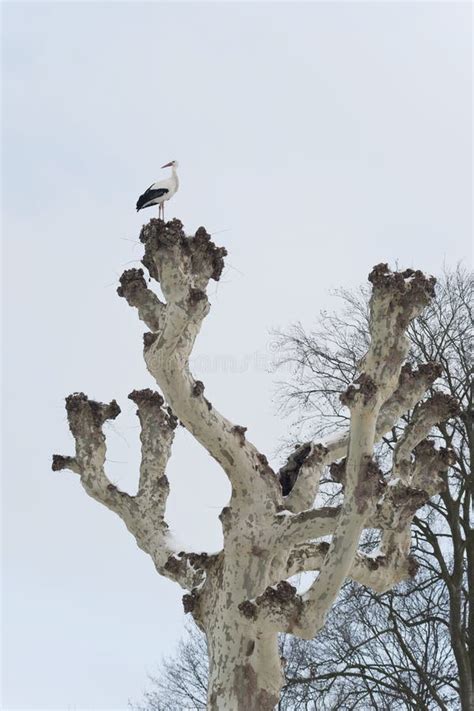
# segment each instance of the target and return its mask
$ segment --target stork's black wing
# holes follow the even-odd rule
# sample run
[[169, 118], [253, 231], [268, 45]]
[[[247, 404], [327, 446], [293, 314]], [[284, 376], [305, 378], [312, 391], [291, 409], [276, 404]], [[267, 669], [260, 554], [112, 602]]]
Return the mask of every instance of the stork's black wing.
[[136, 210], [138, 211], [146, 207], [153, 205], [155, 200], [161, 197], [170, 191], [166, 188], [154, 189], [153, 190], [151, 185], [139, 198], [136, 205]]

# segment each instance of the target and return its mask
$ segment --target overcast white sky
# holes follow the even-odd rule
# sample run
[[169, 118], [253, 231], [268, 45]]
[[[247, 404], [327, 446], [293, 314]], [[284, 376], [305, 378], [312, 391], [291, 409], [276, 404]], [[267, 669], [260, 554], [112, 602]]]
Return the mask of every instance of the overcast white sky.
[[[115, 291], [118, 275], [141, 256], [137, 238], [141, 224], [156, 212], [135, 213], [135, 198], [160, 175], [159, 165], [179, 159], [181, 188], [167, 209], [167, 217], [178, 216], [190, 232], [203, 223], [229, 251], [227, 271], [210, 296], [213, 306], [196, 347], [196, 369], [216, 407], [249, 430], [249, 437], [272, 458], [287, 429], [272, 400], [276, 376], [268, 372], [270, 329], [299, 320], [309, 328], [319, 309], [332, 307], [331, 287], [360, 285], [375, 262], [386, 261], [435, 273], [470, 256], [471, 217], [470, 10], [469, 3], [241, 3], [3, 3], [4, 175], [4, 277], [7, 311], [4, 321], [4, 407], [3, 709], [125, 709], [129, 698], [139, 698], [149, 672], [182, 634], [183, 617], [179, 587], [159, 578], [120, 521], [85, 495], [74, 474], [50, 472], [51, 452], [73, 452], [63, 408], [63, 396], [78, 389], [106, 402], [116, 396], [124, 412], [109, 429], [109, 476], [132, 493], [137, 482], [138, 432], [133, 404], [125, 397], [134, 388], [153, 386], [141, 360], [143, 326]], [[219, 547], [218, 513], [230, 494], [224, 476], [184, 431], [178, 432], [170, 472], [169, 519], [178, 536], [198, 549]]]

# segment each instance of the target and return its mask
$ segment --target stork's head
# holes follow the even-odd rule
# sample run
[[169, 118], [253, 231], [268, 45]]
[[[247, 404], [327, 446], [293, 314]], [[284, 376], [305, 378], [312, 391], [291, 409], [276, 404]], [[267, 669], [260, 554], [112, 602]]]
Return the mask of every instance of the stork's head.
[[178, 161], [174, 160], [162, 166], [162, 168], [168, 167], [172, 167], [177, 168], [178, 166]]

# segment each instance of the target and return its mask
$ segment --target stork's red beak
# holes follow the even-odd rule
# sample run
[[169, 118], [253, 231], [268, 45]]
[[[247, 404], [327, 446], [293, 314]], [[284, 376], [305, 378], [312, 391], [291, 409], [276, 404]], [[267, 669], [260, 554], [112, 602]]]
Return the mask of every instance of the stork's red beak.
[[170, 167], [172, 167], [173, 163], [174, 162], [170, 162], [162, 166], [161, 167], [161, 168]]

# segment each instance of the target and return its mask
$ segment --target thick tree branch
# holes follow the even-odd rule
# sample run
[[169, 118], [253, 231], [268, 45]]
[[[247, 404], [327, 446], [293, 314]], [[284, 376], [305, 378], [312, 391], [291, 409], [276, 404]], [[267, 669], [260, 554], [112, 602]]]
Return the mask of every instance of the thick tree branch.
[[109, 405], [89, 400], [84, 393], [74, 393], [66, 398], [66, 409], [70, 429], [75, 441], [76, 454], [74, 458], [57, 455], [53, 455], [52, 467], [54, 471], [69, 469], [80, 475], [82, 485], [90, 496], [116, 513], [126, 522], [131, 520], [133, 504], [132, 497], [118, 489], [108, 478], [104, 469], [106, 454], [106, 440], [102, 429], [104, 424], [107, 420], [114, 419], [120, 414], [120, 408], [114, 399]]
[[[227, 474], [233, 486], [233, 495], [246, 500], [248, 506], [259, 506], [263, 511], [270, 500], [275, 508], [280, 498], [279, 486], [265, 458], [245, 437], [245, 428], [235, 425], [222, 416], [204, 396], [204, 384], [194, 379], [189, 370], [189, 357], [195, 340], [210, 306], [205, 291], [210, 279], [219, 280], [224, 264], [225, 249], [216, 247], [203, 227], [199, 228], [194, 237], [186, 237], [178, 219], [165, 224], [159, 220], [152, 220], [142, 230], [140, 237], [146, 248], [143, 262], [152, 277], [159, 282], [167, 302], [154, 323], [156, 333], [145, 335], [145, 361], [150, 372], [156, 380], [176, 416], [219, 463]], [[136, 291], [140, 293], [140, 303], [153, 303], [153, 297], [147, 286], [141, 281], [122, 277], [119, 292], [131, 305], [137, 305]]]
[[194, 565], [199, 561], [193, 558], [193, 565], [178, 566], [168, 563], [176, 555], [165, 519], [165, 511], [169, 490], [165, 469], [169, 458], [177, 420], [170, 411], [163, 407], [164, 402], [160, 395], [149, 390], [132, 391], [129, 397], [137, 404], [141, 428], [142, 456], [139, 489], [135, 497], [119, 490], [108, 478], [104, 469], [106, 453], [106, 439], [102, 429], [105, 422], [118, 416], [121, 410], [114, 400], [108, 405], [90, 400], [82, 393], [76, 393], [66, 398], [66, 409], [71, 432], [75, 440], [76, 450], [75, 458], [54, 454], [52, 466], [53, 470], [69, 469], [80, 475], [82, 485], [90, 496], [117, 514], [134, 536], [139, 547], [151, 556], [159, 572], [175, 581], [188, 590], [204, 581], [204, 569]]
[[[405, 557], [404, 561], [392, 560], [388, 555], [365, 555], [358, 551], [354, 558], [348, 577], [360, 584], [380, 593], [384, 592], [403, 580], [412, 578], [419, 566], [413, 557]], [[329, 543], [324, 542], [320, 543], [307, 543], [295, 547], [288, 558], [286, 573], [287, 577], [303, 572], [320, 570], [329, 549]]]
[[[406, 356], [408, 347], [405, 331], [409, 323], [426, 305], [433, 294], [434, 279], [425, 277], [421, 272], [390, 273], [386, 265], [378, 265], [368, 278], [373, 284], [370, 325], [371, 342], [367, 353], [360, 363], [361, 373], [340, 399], [351, 409], [351, 430], [345, 476], [345, 497], [328, 552], [322, 564], [319, 576], [302, 599], [291, 598], [292, 613], [283, 614], [283, 630], [295, 632], [302, 637], [311, 637], [323, 625], [326, 612], [334, 600], [353, 563], [361, 533], [368, 518], [374, 513], [383, 488], [381, 473], [371, 460], [376, 433], [376, 427], [382, 406], [393, 394], [397, 387], [403, 362]], [[282, 607], [264, 596], [262, 604], [265, 610], [264, 617], [270, 621], [282, 621]]]
[[[377, 507], [377, 513], [382, 529], [382, 534], [379, 547], [380, 554], [388, 560], [394, 570], [400, 569], [410, 559], [409, 555], [411, 543], [411, 525], [416, 511], [445, 486], [441, 477], [455, 461], [451, 450], [436, 450], [432, 442], [423, 439], [412, 452], [414, 460], [404, 466], [404, 478], [392, 478], [385, 498]], [[441, 408], [447, 418], [453, 411], [453, 402], [446, 401]], [[431, 403], [431, 408], [439, 413], [440, 402], [432, 399], [425, 402]], [[430, 417], [423, 415], [425, 422], [425, 431], [429, 430]], [[418, 438], [409, 433], [407, 439], [412, 442], [416, 442]]]
[[[287, 509], [295, 513], [311, 507], [317, 494], [321, 472], [324, 467], [347, 455], [350, 430], [334, 435], [328, 440], [315, 444], [307, 443], [297, 448], [290, 456], [287, 463], [280, 469], [279, 476], [285, 498], [283, 503]], [[376, 426], [376, 441], [380, 440], [397, 422], [402, 416], [416, 405], [427, 390], [440, 375], [440, 366], [431, 362], [420, 366], [414, 371], [408, 362], [402, 367], [397, 388], [381, 407]], [[313, 457], [313, 452], [324, 453], [315, 463]]]
[[144, 273], [142, 269], [130, 269], [125, 271], [120, 278], [120, 286], [117, 290], [118, 295], [125, 297], [130, 306], [136, 307], [140, 318], [147, 326], [151, 331], [155, 332], [159, 331], [161, 320], [164, 314], [164, 305], [159, 299], [147, 286], [144, 277]]
[[332, 507], [326, 506], [315, 509], [309, 509], [296, 514], [291, 514], [285, 511], [276, 515], [274, 527], [276, 543], [285, 547], [290, 548], [294, 545], [333, 534], [341, 511], [341, 505]]
[[137, 413], [140, 421], [141, 429], [142, 456], [141, 460], [139, 486], [137, 497], [142, 501], [147, 503], [152, 511], [163, 520], [169, 489], [169, 485], [165, 474], [166, 468], [171, 452], [171, 448], [174, 437], [174, 431], [178, 422], [169, 408], [164, 409], [164, 399], [157, 393], [145, 388], [145, 390], [131, 392], [129, 398], [138, 406]]
[[[354, 560], [359, 563], [356, 575], [361, 571], [360, 562], [367, 558], [366, 566], [373, 571], [373, 559], [379, 563], [377, 575], [372, 576], [372, 582], [363, 583], [380, 593], [412, 575], [416, 570], [412, 560], [409, 556], [411, 522], [416, 511], [444, 486], [441, 476], [454, 462], [452, 451], [444, 449], [436, 450], [432, 441], [424, 440], [414, 450], [414, 459], [409, 483], [405, 483], [398, 479], [392, 479], [378, 502], [375, 510], [365, 523], [365, 527], [382, 530], [382, 535], [379, 554], [366, 557], [359, 552]], [[291, 570], [299, 559], [294, 552], [312, 552], [308, 566], [317, 563], [314, 568], [306, 567], [305, 570], [318, 570], [323, 560], [322, 553], [327, 551], [327, 543], [305, 543], [318, 538], [334, 533], [341, 510], [341, 506], [309, 510], [292, 516], [283, 512], [279, 515], [282, 545], [295, 545], [290, 554]], [[279, 567], [279, 578], [294, 573]], [[349, 576], [358, 582], [362, 581], [351, 572]]]
[[412, 419], [404, 431], [395, 448], [393, 459], [393, 476], [407, 480], [412, 473], [411, 462], [412, 452], [419, 443], [427, 437], [435, 424], [442, 422], [459, 413], [459, 407], [457, 401], [451, 396], [437, 391], [433, 396], [423, 402], [416, 408]]

